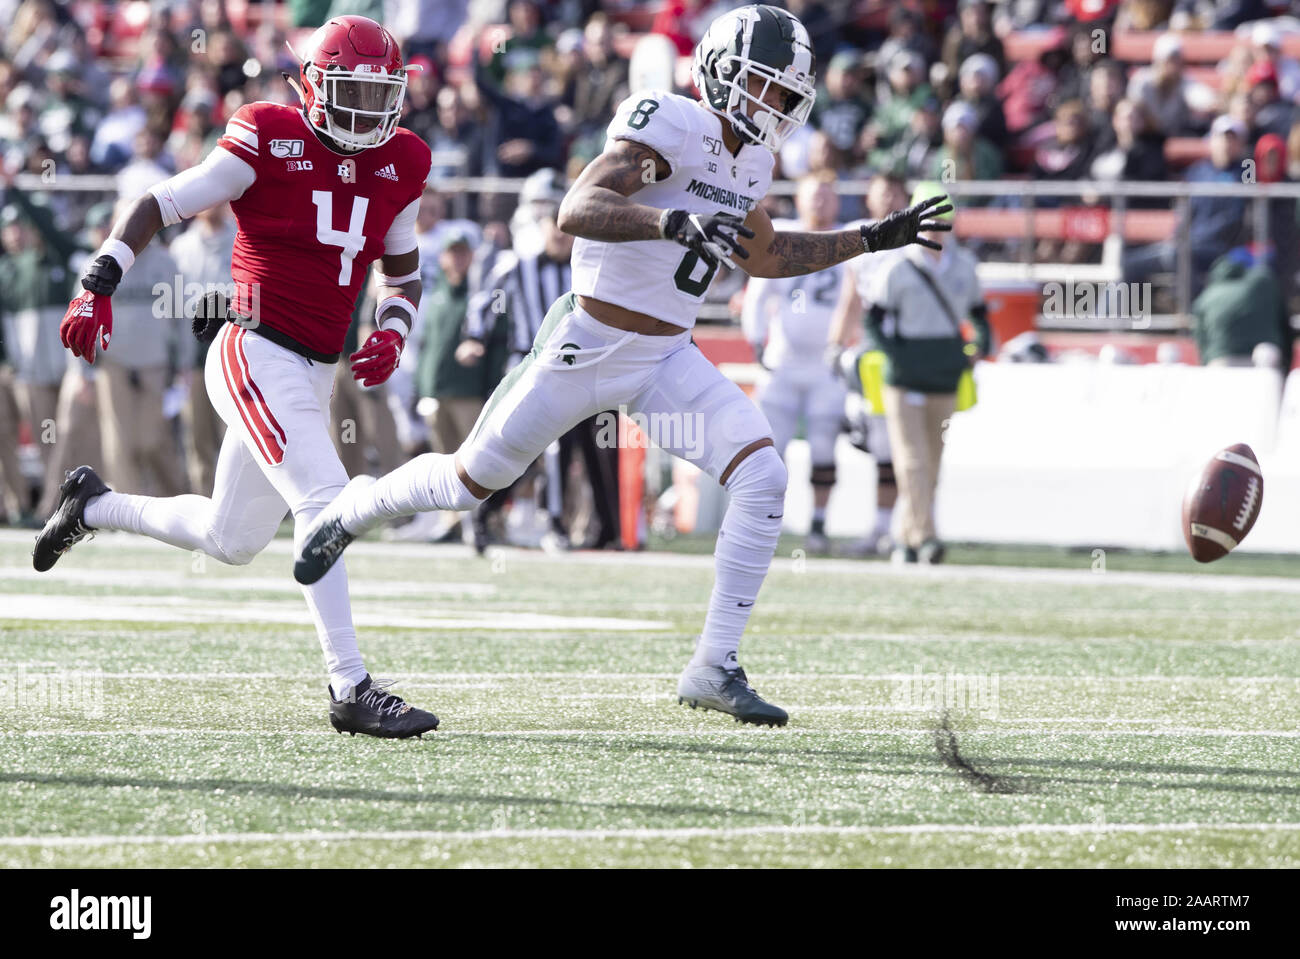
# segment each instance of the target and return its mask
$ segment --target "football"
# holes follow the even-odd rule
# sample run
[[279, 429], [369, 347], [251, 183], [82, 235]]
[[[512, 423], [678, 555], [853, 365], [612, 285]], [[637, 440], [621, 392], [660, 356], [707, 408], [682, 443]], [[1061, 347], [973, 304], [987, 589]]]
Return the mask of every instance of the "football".
[[1239, 443], [1218, 452], [1206, 465], [1190, 486], [1184, 498], [1182, 512], [1182, 527], [1189, 551], [1196, 561], [1204, 563], [1222, 558], [1242, 541], [1256, 522], [1262, 502], [1263, 478], [1255, 455], [1248, 445]]

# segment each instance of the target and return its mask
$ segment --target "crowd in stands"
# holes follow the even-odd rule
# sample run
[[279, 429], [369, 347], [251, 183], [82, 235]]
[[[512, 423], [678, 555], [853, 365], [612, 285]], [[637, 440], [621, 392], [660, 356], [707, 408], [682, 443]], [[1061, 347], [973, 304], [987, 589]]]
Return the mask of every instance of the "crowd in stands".
[[[52, 0], [0, 0], [0, 223], [0, 315], [0, 435], [8, 401], [29, 435], [99, 396], [99, 441], [113, 434], [113, 404], [163, 369], [155, 394], [169, 396], [168, 383], [196, 379], [194, 350], [185, 335], [155, 334], [149, 373], [124, 371], [117, 386], [89, 388], [93, 372], [82, 364], [68, 365], [68, 387], [56, 329], [85, 256], [111, 223], [113, 205], [200, 161], [213, 147], [228, 118], [246, 101], [296, 99], [281, 74], [299, 69], [288, 44], [333, 15], [356, 12], [387, 24], [413, 66], [403, 123], [430, 143], [436, 158], [421, 234], [428, 239], [428, 297], [438, 276], [445, 205], [436, 184], [451, 176], [523, 177], [553, 167], [570, 180], [602, 149], [605, 125], [634, 82], [628, 62], [639, 36], [661, 33], [685, 59], [711, 18], [739, 2], [688, 0], [291, 0], [280, 2]], [[1242, 182], [1243, 160], [1256, 160], [1252, 181], [1300, 180], [1300, 63], [1283, 50], [1296, 3], [1273, 0], [786, 0], [810, 31], [817, 59], [818, 99], [809, 124], [782, 147], [776, 176], [790, 180], [828, 170], [842, 181], [886, 173], [904, 179], [1094, 181], [1099, 192], [1079, 202], [1106, 202], [1104, 184], [1126, 181]], [[1249, 203], [1241, 198], [1198, 198], [1189, 211], [1197, 292], [1220, 257], [1250, 241]], [[461, 230], [473, 252], [467, 275], [471, 291], [511, 243], [515, 194], [489, 192], [472, 197]], [[1274, 250], [1252, 249], [1250, 263], [1267, 265], [1285, 304], [1293, 292], [1296, 203], [1270, 205]], [[181, 257], [204, 265], [232, 228], [229, 222], [198, 221], [187, 229], [208, 231], [176, 249], [183, 227], [164, 233], [159, 269], [177, 269]], [[1172, 242], [1127, 249], [1124, 275], [1140, 280], [1176, 268]], [[1216, 64], [1190, 63], [1184, 54], [1188, 40], [1207, 30], [1237, 32], [1229, 54]], [[136, 484], [141, 492], [209, 481], [210, 463], [188, 473], [160, 465]], [[1148, 64], [1114, 56], [1113, 39], [1132, 30], [1157, 33]], [[115, 191], [63, 189], [74, 176], [113, 176]], [[44, 462], [44, 509], [52, 502], [50, 485], [70, 463]], [[420, 447], [399, 414], [392, 449]], [[861, 197], [843, 195], [841, 219], [863, 216]], [[39, 176], [49, 189], [22, 190], [13, 184], [19, 172]], [[0, 487], [0, 514], [28, 513]], [[722, 273], [719, 301], [725, 303], [741, 280]], [[689, 69], [671, 70], [677, 92], [689, 93]], [[1130, 205], [1169, 207], [1163, 198], [1143, 198]], [[768, 199], [774, 213], [790, 213], [786, 199]], [[1198, 138], [1190, 152], [1169, 147]]]

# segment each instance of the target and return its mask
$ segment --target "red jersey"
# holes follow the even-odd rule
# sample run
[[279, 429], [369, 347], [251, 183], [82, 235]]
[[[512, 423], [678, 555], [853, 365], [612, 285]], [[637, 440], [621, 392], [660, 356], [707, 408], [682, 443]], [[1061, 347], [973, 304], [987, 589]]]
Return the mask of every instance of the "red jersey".
[[239, 227], [232, 254], [232, 276], [236, 286], [235, 308], [321, 354], [341, 353], [358, 294], [370, 264], [386, 252], [396, 254], [410, 250], [385, 250], [385, 237], [399, 212], [420, 198], [433, 161], [430, 149], [417, 134], [402, 128], [384, 145], [349, 154], [324, 146], [298, 107], [268, 102], [245, 104], [233, 116], [217, 145], [252, 166], [256, 179], [231, 206]]

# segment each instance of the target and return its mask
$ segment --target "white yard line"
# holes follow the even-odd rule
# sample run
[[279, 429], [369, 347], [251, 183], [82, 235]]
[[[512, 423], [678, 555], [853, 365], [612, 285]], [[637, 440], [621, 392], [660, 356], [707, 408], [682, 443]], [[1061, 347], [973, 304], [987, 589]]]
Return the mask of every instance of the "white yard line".
[[[902, 568], [850, 559], [809, 558], [798, 561], [804, 570], [894, 580], [989, 581], [1018, 584], [1037, 583], [1105, 588], [1117, 586], [1182, 589], [1227, 593], [1264, 592], [1300, 594], [1300, 578], [1159, 572], [1092, 571], [1090, 558], [1081, 557], [1078, 569], [1055, 567], [1013, 567], [962, 565], [921, 566]], [[496, 554], [508, 563], [582, 566], [591, 565], [651, 568], [713, 569], [712, 555], [663, 552], [576, 552], [553, 555], [537, 550], [493, 547], [485, 561], [475, 558], [471, 547], [365, 541], [349, 546], [349, 555], [405, 560], [456, 561], [463, 559], [485, 564]], [[84, 554], [98, 549], [108, 553], [123, 548], [160, 551], [183, 557], [185, 552], [139, 535], [107, 533], [77, 549]], [[0, 544], [19, 544], [29, 549], [33, 535], [25, 531], [0, 530]], [[270, 557], [293, 556], [292, 540], [277, 537], [263, 552]], [[797, 567], [790, 557], [776, 556], [772, 570], [788, 573]]]
[[[0, 617], [10, 620], [65, 621], [116, 621], [169, 623], [242, 623], [314, 626], [314, 622], [305, 604], [252, 601], [238, 603], [204, 602], [190, 596], [175, 594], [164, 596], [124, 595], [88, 597], [74, 594], [7, 594], [0, 594]], [[477, 611], [470, 609], [445, 610], [427, 609], [374, 608], [362, 605], [354, 610], [354, 620], [359, 628], [399, 628], [441, 630], [539, 631], [548, 630], [607, 632], [669, 630], [672, 625], [664, 621], [585, 616], [565, 616], [503, 610]]]
[[[1060, 674], [1023, 674], [926, 671], [922, 673], [848, 673], [844, 674], [799, 672], [755, 673], [759, 681], [785, 682], [921, 682], [928, 687], [948, 682], [949, 678], [982, 680], [1021, 684], [1044, 683], [1094, 684], [1103, 685], [1130, 683], [1196, 684], [1201, 683], [1246, 685], [1262, 683], [1300, 684], [1300, 677], [1279, 675], [1206, 676], [1146, 674], [1126, 676], [1107, 676]], [[48, 661], [33, 662], [9, 661], [0, 663], [0, 678], [13, 679], [5, 673], [14, 670], [30, 670], [29, 678], [45, 673], [64, 675], [83, 675], [115, 680], [189, 681], [193, 682], [259, 680], [321, 682], [321, 674], [260, 671], [105, 671], [84, 667], [62, 668]], [[400, 685], [420, 683], [463, 684], [468, 688], [491, 688], [494, 683], [517, 681], [629, 681], [661, 682], [678, 679], [676, 672], [407, 672], [398, 670], [396, 676]], [[637, 693], [609, 693], [601, 696], [639, 698]]]
[[[262, 593], [283, 593], [287, 597], [301, 598], [301, 588], [293, 580], [287, 569], [282, 577], [251, 577], [201, 573], [187, 574], [162, 570], [141, 570], [60, 568], [57, 574], [36, 572], [32, 567], [0, 566], [0, 581], [33, 581], [51, 583], [122, 587], [140, 591], [177, 590], [187, 594], [218, 591], [254, 591]], [[381, 598], [473, 595], [479, 598], [498, 594], [497, 584], [487, 582], [452, 582], [400, 580], [364, 580], [348, 585], [352, 598]], [[208, 566], [224, 568], [213, 559]]]
[[768, 836], [860, 835], [864, 836], [958, 834], [990, 836], [1136, 834], [1194, 832], [1294, 832], [1300, 829], [1300, 823], [1287, 822], [1233, 823], [1030, 823], [1015, 825], [977, 825], [930, 823], [883, 826], [857, 825], [773, 825], [742, 827], [609, 828], [593, 829], [554, 828], [474, 830], [357, 830], [328, 832], [238, 833], [164, 835], [0, 836], [0, 847], [74, 848], [154, 845], [177, 846], [240, 843], [292, 843], [385, 841], [470, 842], [486, 840], [595, 840], [618, 839], [651, 840], [729, 838]]
[[[780, 736], [782, 732], [756, 727], [730, 728], [724, 726], [714, 729], [629, 729], [607, 730], [578, 729], [506, 730], [441, 730], [429, 734], [432, 740], [441, 737], [544, 737], [564, 736], [625, 737], [710, 737], [734, 735], [757, 736]], [[192, 737], [215, 736], [253, 737], [320, 736], [338, 735], [335, 731], [327, 729], [299, 730], [266, 730], [153, 727], [87, 730], [0, 730], [0, 738], [45, 737], [178, 736]], [[1247, 730], [1224, 728], [1171, 727], [1152, 729], [1093, 729], [1073, 728], [1056, 731], [1051, 735], [1120, 737], [1201, 736], [1223, 738], [1300, 738], [1300, 730]], [[787, 727], [786, 732], [822, 736], [835, 735], [890, 736], [933, 735], [933, 727], [855, 728], [806, 728], [797, 726]], [[986, 720], [981, 728], [957, 731], [963, 737], [988, 736], [1045, 736], [1042, 727], [1024, 728], [997, 725], [996, 721]]]

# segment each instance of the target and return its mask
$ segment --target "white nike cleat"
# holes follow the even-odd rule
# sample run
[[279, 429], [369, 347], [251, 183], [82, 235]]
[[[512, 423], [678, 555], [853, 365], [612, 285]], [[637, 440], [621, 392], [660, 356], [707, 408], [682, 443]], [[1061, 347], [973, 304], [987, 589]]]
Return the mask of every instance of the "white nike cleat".
[[679, 678], [678, 689], [678, 702], [696, 708], [712, 709], [734, 716], [738, 722], [771, 726], [785, 726], [789, 717], [786, 711], [763, 700], [749, 684], [744, 670], [738, 666], [730, 669], [714, 666], [700, 666], [688, 665]]

